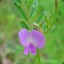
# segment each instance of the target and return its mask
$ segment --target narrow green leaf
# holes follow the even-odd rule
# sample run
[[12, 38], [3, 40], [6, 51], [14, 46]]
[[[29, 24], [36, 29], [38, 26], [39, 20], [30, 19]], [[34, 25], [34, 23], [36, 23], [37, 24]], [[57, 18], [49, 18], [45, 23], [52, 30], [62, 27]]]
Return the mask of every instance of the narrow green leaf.
[[22, 3], [22, 0], [14, 0], [17, 1], [20, 3]]
[[27, 4], [28, 0], [25, 0], [25, 4]]
[[22, 0], [22, 1], [25, 5], [28, 1], [29, 0]]
[[20, 23], [22, 27], [23, 28], [27, 28], [25, 29], [29, 30], [29, 28], [27, 24], [23, 21], [20, 22]]
[[30, 11], [30, 18], [34, 16], [38, 7], [38, 0], [35, 0], [32, 5]]
[[20, 0], [18, 1], [19, 0], [14, 0], [14, 3], [18, 11], [18, 12], [22, 19], [27, 21], [28, 19], [24, 10], [22, 7], [21, 2]]
[[42, 21], [45, 14], [45, 13], [42, 12], [39, 16], [36, 21], [36, 23], [38, 23]]

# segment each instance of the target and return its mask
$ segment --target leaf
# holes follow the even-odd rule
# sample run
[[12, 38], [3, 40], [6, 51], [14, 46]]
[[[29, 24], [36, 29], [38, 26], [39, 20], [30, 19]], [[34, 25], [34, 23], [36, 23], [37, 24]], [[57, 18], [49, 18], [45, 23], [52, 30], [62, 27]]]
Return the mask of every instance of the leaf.
[[28, 1], [29, 0], [22, 0], [22, 1], [25, 5]]
[[30, 11], [30, 18], [34, 16], [38, 7], [38, 0], [35, 0], [32, 5]]
[[29, 28], [27, 24], [23, 21], [20, 22], [20, 23], [22, 27], [23, 28], [27, 28], [25, 29], [29, 30]]
[[21, 1], [20, 0], [18, 1], [19, 0], [14, 0], [14, 3], [18, 11], [18, 12], [22, 19], [27, 21], [28, 19], [24, 10], [21, 5]]
[[45, 22], [42, 26], [42, 28], [44, 31], [44, 33], [47, 29], [47, 24]]
[[27, 1], [29, 0], [25, 0], [25, 3], [29, 2]]
[[39, 16], [36, 21], [36, 23], [38, 23], [42, 21], [45, 14], [45, 13], [42, 12]]
[[20, 3], [22, 3], [22, 0], [15, 0], [18, 1]]

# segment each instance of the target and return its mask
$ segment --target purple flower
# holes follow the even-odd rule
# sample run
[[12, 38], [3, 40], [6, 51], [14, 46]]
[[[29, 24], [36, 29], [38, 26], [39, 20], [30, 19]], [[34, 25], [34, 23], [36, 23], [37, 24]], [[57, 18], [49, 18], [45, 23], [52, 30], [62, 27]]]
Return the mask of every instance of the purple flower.
[[28, 30], [24, 29], [22, 29], [21, 31], [20, 29], [19, 35], [18, 33], [19, 39], [21, 44], [25, 47], [24, 52], [25, 55], [28, 55], [28, 51], [30, 51], [33, 55], [36, 54], [36, 48], [40, 48], [39, 49], [44, 47], [45, 43], [45, 39], [43, 34], [41, 32], [34, 30], [33, 29], [30, 33]]

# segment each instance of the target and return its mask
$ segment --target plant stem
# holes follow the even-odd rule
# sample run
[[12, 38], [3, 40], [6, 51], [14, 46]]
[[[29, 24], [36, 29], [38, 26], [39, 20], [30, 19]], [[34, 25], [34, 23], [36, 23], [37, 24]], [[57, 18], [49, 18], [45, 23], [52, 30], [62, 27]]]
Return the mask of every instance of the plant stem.
[[41, 64], [40, 53], [38, 49], [37, 50], [37, 54], [38, 60], [38, 64]]
[[57, 21], [58, 9], [58, 0], [55, 0], [55, 23]]
[[58, 9], [58, 0], [55, 0], [55, 12], [57, 15]]

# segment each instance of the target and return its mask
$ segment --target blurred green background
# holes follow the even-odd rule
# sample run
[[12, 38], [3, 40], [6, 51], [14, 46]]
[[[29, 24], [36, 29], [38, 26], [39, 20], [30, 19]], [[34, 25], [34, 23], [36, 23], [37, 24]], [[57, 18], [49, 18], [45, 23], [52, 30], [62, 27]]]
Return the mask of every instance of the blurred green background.
[[[23, 46], [20, 45], [18, 37], [18, 33], [20, 30], [21, 29], [20, 22], [21, 19], [14, 5], [13, 0], [0, 0], [0, 64], [33, 64], [37, 64], [38, 60], [37, 57], [35, 61], [34, 57], [36, 57], [30, 54], [27, 56], [26, 57], [23, 53], [23, 48], [24, 50]], [[41, 60], [42, 64], [64, 64], [64, 0], [58, 0], [58, 12], [56, 21], [50, 31], [45, 35], [46, 39], [46, 44], [44, 48], [42, 49], [41, 50]], [[37, 12], [35, 17], [35, 19], [37, 15], [38, 16], [42, 11], [46, 11], [50, 14], [54, 15], [55, 13], [55, 0], [38, 0], [39, 5], [38, 8]], [[28, 3], [27, 8], [29, 12], [29, 10], [31, 5], [34, 0], [28, 0]], [[35, 62], [36, 60], [36, 63]]]

